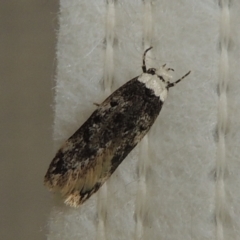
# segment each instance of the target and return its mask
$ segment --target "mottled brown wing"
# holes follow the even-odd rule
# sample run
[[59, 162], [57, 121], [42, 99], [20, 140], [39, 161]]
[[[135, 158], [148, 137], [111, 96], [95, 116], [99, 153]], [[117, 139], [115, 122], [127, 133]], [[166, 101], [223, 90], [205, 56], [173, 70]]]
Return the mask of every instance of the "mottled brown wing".
[[45, 177], [45, 185], [51, 190], [59, 190], [66, 199], [65, 203], [72, 206], [77, 207], [95, 193], [116, 169], [123, 160], [149, 130], [160, 111], [162, 103], [154, 94], [135, 78], [124, 85], [107, 98], [89, 118], [65, 143], [57, 153], [51, 164]]

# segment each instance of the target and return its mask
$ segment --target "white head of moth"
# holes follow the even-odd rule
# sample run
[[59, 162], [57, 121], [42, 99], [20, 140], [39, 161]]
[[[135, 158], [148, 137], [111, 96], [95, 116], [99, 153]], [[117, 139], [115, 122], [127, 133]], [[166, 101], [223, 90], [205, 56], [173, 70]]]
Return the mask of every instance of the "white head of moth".
[[186, 74], [178, 80], [172, 83], [169, 81], [171, 77], [168, 72], [174, 70], [163, 65], [160, 69], [150, 68], [146, 69], [145, 59], [146, 53], [153, 47], [149, 47], [144, 53], [143, 58], [142, 74], [127, 82], [108, 97], [98, 107], [79, 129], [66, 141], [56, 154], [50, 165], [45, 177], [44, 183], [51, 191], [59, 191], [65, 199], [66, 204], [73, 207], [78, 207], [94, 194], [105, 182], [113, 173], [126, 157], [148, 132], [159, 114], [163, 104], [167, 96], [168, 90], [187, 76], [190, 72]]
[[142, 68], [143, 72], [138, 78], [139, 81], [145, 84], [146, 88], [153, 90], [154, 94], [158, 97], [159, 97], [162, 102], [164, 102], [167, 97], [169, 88], [173, 87], [187, 76], [189, 75], [191, 71], [190, 71], [183, 76], [175, 82], [171, 83], [170, 80], [172, 77], [169, 73], [169, 71], [174, 71], [174, 69], [170, 68], [166, 68], [166, 64], [165, 64], [158, 69], [152, 68], [147, 69], [146, 66], [145, 60], [146, 54], [148, 51], [152, 49], [152, 47], [148, 47], [150, 48], [146, 49], [143, 55], [143, 64]]

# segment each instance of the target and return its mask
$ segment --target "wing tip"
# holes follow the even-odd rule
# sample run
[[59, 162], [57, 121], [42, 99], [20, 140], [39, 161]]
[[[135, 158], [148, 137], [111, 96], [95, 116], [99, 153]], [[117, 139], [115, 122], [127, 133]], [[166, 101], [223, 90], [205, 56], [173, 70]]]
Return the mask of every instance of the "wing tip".
[[77, 208], [81, 205], [81, 198], [79, 193], [75, 192], [69, 195], [68, 196], [65, 200], [64, 203], [68, 206], [72, 207]]

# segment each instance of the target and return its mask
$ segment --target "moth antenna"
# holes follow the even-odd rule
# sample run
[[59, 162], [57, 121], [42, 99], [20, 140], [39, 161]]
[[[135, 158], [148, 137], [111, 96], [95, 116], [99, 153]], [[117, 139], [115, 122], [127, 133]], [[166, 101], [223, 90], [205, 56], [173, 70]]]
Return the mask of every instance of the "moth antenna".
[[173, 87], [178, 83], [181, 81], [191, 73], [191, 71], [190, 71], [187, 73], [179, 79], [176, 81], [172, 83], [169, 83], [167, 86], [167, 88], [169, 88]]
[[143, 64], [142, 69], [145, 74], [147, 71], [145, 60], [146, 56], [146, 53], [154, 47], [148, 47], [150, 48], [146, 49], [143, 55]]

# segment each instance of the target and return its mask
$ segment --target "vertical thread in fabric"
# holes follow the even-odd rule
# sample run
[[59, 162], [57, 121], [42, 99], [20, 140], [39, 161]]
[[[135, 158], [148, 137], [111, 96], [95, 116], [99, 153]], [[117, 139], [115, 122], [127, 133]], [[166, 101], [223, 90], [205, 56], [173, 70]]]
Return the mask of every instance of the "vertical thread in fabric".
[[[138, 186], [136, 198], [135, 209], [135, 217], [136, 221], [135, 232], [135, 240], [143, 239], [144, 229], [144, 221], [146, 213], [146, 203], [147, 187], [146, 178], [147, 170], [149, 166], [149, 148], [148, 144], [149, 142], [147, 134], [143, 139], [140, 145], [140, 150], [138, 166]], [[143, 17], [144, 15], [143, 22], [143, 50], [145, 50], [151, 46], [153, 25], [152, 22], [152, 4], [150, 0], [145, 0], [143, 6]], [[152, 53], [148, 52], [148, 56]]]
[[104, 88], [107, 93], [110, 93], [113, 79], [114, 64], [113, 57], [114, 34], [115, 22], [115, 5], [114, 0], [108, 0], [107, 3], [107, 10], [106, 15], [107, 13], [106, 20], [106, 50], [105, 55], [104, 74]]
[[[109, 95], [111, 93], [111, 89], [113, 80], [114, 62], [113, 57], [114, 32], [115, 24], [115, 7], [114, 0], [108, 0], [107, 2], [106, 21], [106, 35], [105, 39], [106, 43], [105, 55], [104, 70], [103, 84], [104, 84], [105, 95]], [[98, 219], [97, 234], [96, 239], [99, 240], [106, 240], [106, 227], [107, 205], [107, 185], [106, 183], [101, 187], [101, 191], [99, 191], [98, 196]]]
[[219, 84], [219, 90], [218, 113], [218, 123], [217, 127], [218, 137], [217, 156], [216, 165], [216, 240], [224, 240], [224, 224], [226, 217], [226, 205], [225, 190], [224, 177], [226, 170], [226, 147], [225, 140], [227, 121], [228, 116], [227, 101], [227, 88], [229, 80], [229, 69], [228, 50], [230, 35], [230, 27], [229, 4], [229, 0], [220, 0], [221, 11], [220, 28], [220, 49]]

